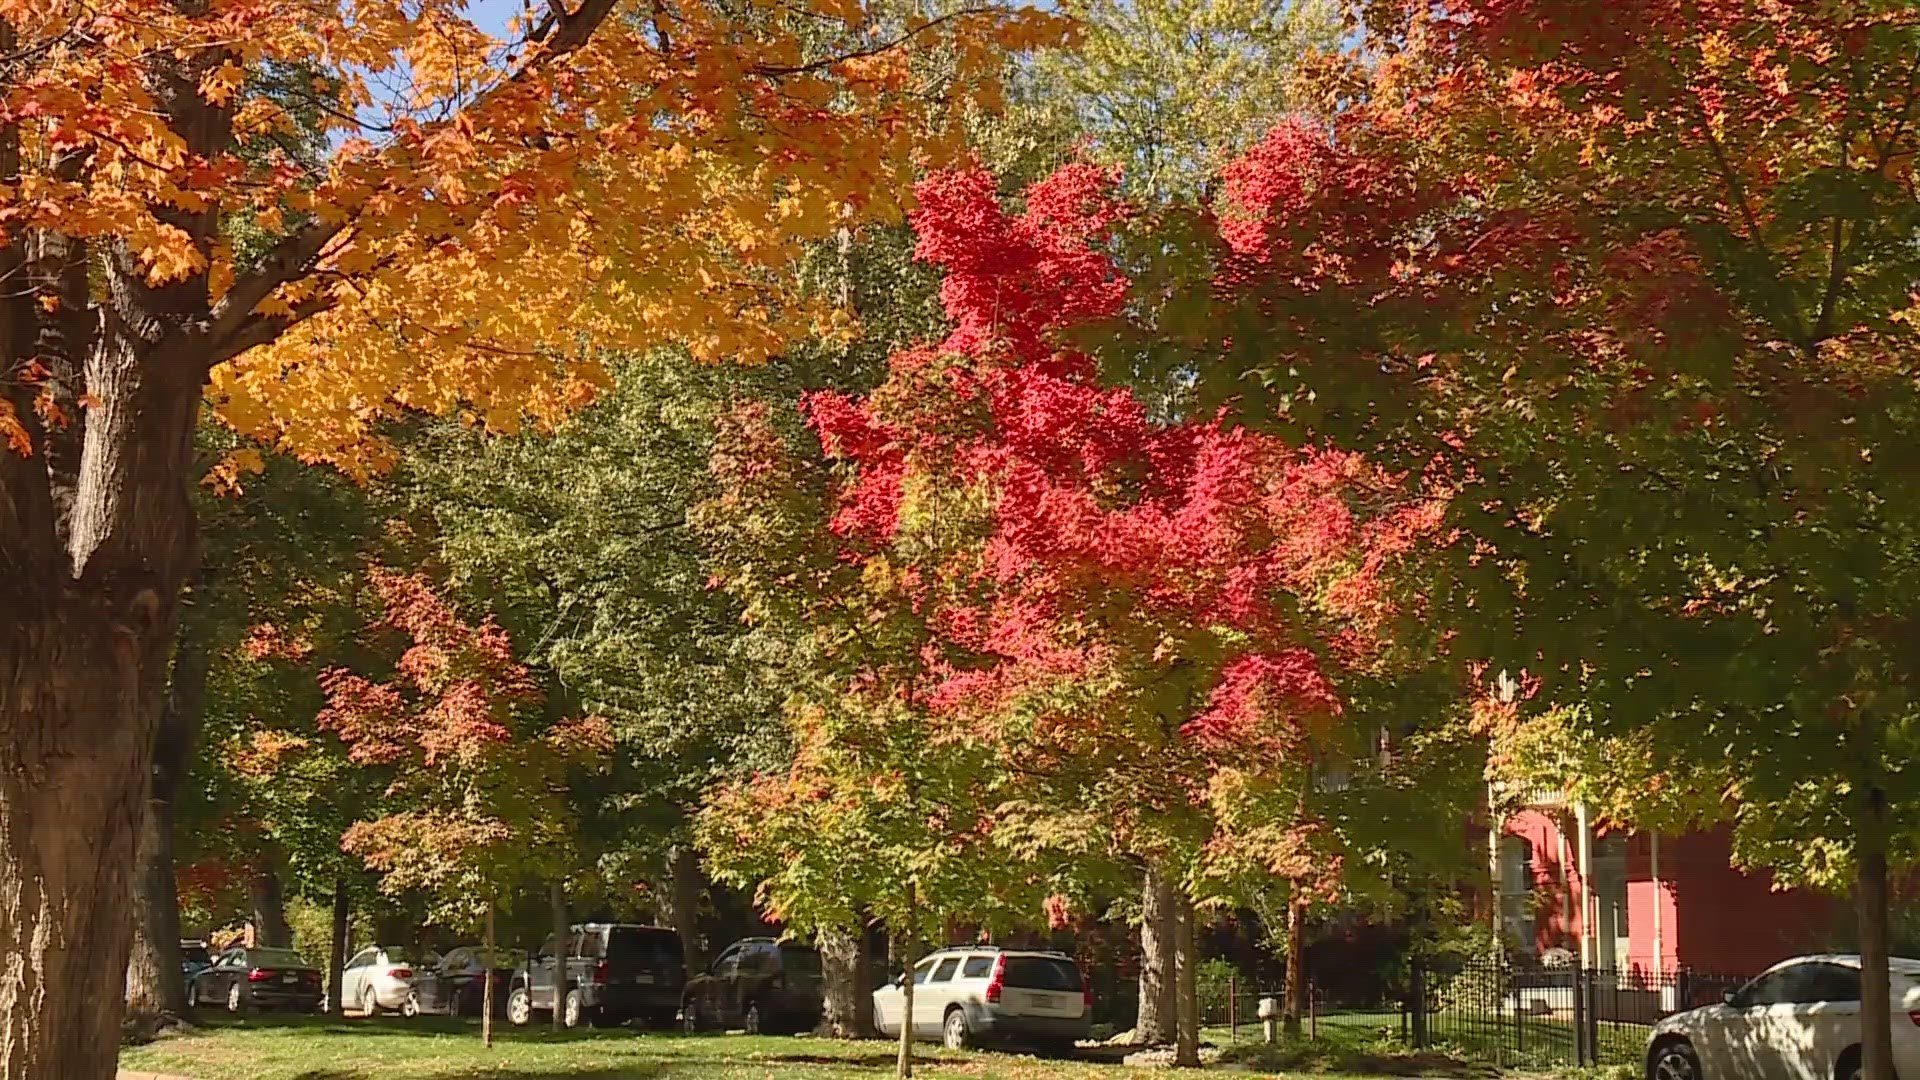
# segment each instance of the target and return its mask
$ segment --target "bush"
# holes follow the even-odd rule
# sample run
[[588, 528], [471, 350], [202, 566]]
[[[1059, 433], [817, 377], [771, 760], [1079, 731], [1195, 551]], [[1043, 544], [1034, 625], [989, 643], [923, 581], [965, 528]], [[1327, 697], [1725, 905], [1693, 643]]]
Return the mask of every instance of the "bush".
[[1203, 1022], [1220, 1022], [1227, 1017], [1230, 1007], [1229, 1003], [1236, 986], [1244, 993], [1253, 989], [1235, 965], [1225, 959], [1215, 958], [1200, 962], [1195, 971], [1196, 994], [1200, 1016]]

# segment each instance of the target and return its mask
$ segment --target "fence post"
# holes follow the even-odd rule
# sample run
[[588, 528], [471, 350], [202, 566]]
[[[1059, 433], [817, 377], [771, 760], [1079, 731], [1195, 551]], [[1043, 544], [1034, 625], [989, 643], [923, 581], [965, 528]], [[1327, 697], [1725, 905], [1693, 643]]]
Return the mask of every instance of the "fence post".
[[1572, 959], [1572, 967], [1573, 1047], [1576, 1067], [1584, 1067], [1590, 1063], [1587, 1059], [1585, 1041], [1587, 1004], [1584, 1000], [1585, 973], [1577, 955]]
[[[1600, 968], [1590, 969], [1591, 990], [1588, 1013], [1588, 1034], [1587, 1041], [1589, 1065], [1600, 1066], [1599, 1029], [1599, 992], [1601, 988]], [[1618, 1016], [1617, 988], [1618, 984], [1617, 973], [1613, 973], [1613, 993], [1614, 1015]]]
[[1428, 1046], [1427, 1031], [1427, 1004], [1423, 961], [1417, 954], [1413, 959], [1411, 972], [1410, 1029], [1412, 1043], [1415, 1049], [1424, 1049]]
[[1230, 1044], [1237, 1043], [1237, 1003], [1238, 999], [1237, 986], [1237, 973], [1229, 973], [1229, 999], [1228, 1003], [1229, 1037]]
[[1513, 985], [1511, 994], [1516, 1024], [1516, 1053], [1518, 1061], [1524, 1062], [1526, 1049], [1525, 1036], [1526, 1009], [1522, 1000], [1521, 989], [1516, 978]]
[[1492, 1029], [1494, 1036], [1496, 1067], [1504, 1069], [1506, 1064], [1505, 1055], [1505, 1045], [1500, 1017], [1507, 995], [1507, 981], [1508, 971], [1503, 953], [1496, 953], [1493, 958], [1493, 977], [1491, 985]]
[[1318, 1036], [1317, 1015], [1317, 992], [1310, 981], [1307, 986], [1307, 1001], [1309, 1013], [1309, 1040], [1317, 1041]]

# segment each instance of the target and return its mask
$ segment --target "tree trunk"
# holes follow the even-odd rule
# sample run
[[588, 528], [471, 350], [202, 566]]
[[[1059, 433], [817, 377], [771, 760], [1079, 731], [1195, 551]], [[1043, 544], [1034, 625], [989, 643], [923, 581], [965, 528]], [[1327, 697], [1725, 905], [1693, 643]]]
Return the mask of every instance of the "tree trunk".
[[899, 949], [904, 975], [902, 986], [902, 1012], [899, 1035], [896, 1076], [902, 1080], [909, 1080], [913, 1074], [913, 1050], [914, 1028], [913, 1007], [914, 989], [913, 966], [917, 958], [915, 939], [915, 923], [917, 899], [915, 882], [909, 881], [906, 888], [906, 914]]
[[292, 934], [286, 918], [282, 886], [276, 870], [270, 865], [263, 865], [256, 868], [249, 880], [249, 889], [253, 911], [254, 943], [259, 947], [287, 948], [292, 946]]
[[553, 958], [551, 1028], [557, 1032], [564, 1029], [564, 1007], [568, 978], [571, 941], [565, 881], [557, 879], [550, 884], [550, 911], [556, 946]]
[[1175, 901], [1176, 973], [1177, 992], [1176, 1013], [1175, 1065], [1196, 1068], [1200, 1063], [1198, 1050], [1199, 1022], [1196, 969], [1195, 916], [1192, 901], [1183, 893], [1179, 893]]
[[698, 925], [699, 901], [707, 886], [697, 851], [686, 845], [675, 845], [668, 853], [665, 921], [678, 932], [689, 972], [703, 971], [706, 965]]
[[1172, 884], [1156, 863], [1149, 862], [1146, 869], [1142, 900], [1142, 919], [1140, 933], [1141, 956], [1138, 991], [1138, 1016], [1135, 1028], [1135, 1041], [1142, 1045], [1165, 1045], [1174, 1041], [1176, 1014], [1175, 946], [1176, 942], [1175, 896]]
[[1894, 1080], [1891, 1052], [1892, 1033], [1889, 965], [1889, 913], [1886, 804], [1884, 791], [1875, 785], [1866, 787], [1856, 823], [1856, 899], [1859, 928], [1861, 975], [1862, 1059], [1864, 1080]]
[[1304, 1010], [1306, 991], [1303, 962], [1306, 903], [1298, 898], [1299, 885], [1296, 881], [1291, 886], [1287, 914], [1285, 970], [1285, 1010], [1283, 1016], [1283, 1027], [1287, 1036], [1298, 1037], [1301, 1033], [1301, 1018]]
[[347, 884], [344, 879], [336, 879], [332, 900], [330, 947], [327, 971], [328, 1008], [331, 1015], [338, 1017], [343, 1011], [342, 989], [343, 970], [351, 945], [349, 938], [350, 932], [351, 904]]
[[493, 1044], [493, 1036], [495, 944], [495, 899], [490, 896], [487, 902], [484, 924], [484, 946], [482, 1008], [482, 1034], [483, 1046], [491, 1048]]
[[873, 1030], [872, 996], [867, 982], [869, 965], [866, 936], [862, 931], [822, 930], [817, 940], [823, 969], [824, 1006], [820, 1028], [821, 1033], [831, 1038], [854, 1039], [867, 1037]]
[[174, 804], [179, 786], [188, 773], [200, 724], [211, 654], [203, 635], [190, 620], [180, 631], [165, 701], [155, 735], [147, 803], [137, 847], [139, 857], [132, 893], [134, 932], [127, 987], [127, 1005], [129, 1013], [185, 1015], [185, 987], [179, 943], [181, 935], [174, 855]]
[[138, 633], [101, 606], [72, 601], [52, 611], [0, 602], [0, 727], [7, 735], [0, 743], [0, 949], [7, 961], [0, 975], [0, 1079], [99, 1080], [114, 1075], [132, 927], [126, 910], [147, 786], [147, 769], [160, 680], [149, 673], [163, 671], [165, 647], [141, 649]]

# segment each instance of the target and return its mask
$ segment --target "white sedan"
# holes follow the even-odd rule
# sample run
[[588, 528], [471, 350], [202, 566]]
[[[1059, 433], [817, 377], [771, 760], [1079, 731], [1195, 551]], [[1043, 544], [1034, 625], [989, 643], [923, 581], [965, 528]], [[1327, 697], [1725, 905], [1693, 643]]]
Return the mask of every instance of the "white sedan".
[[[1646, 1059], [1648, 1080], [1858, 1080], [1861, 1070], [1860, 1039], [1861, 977], [1859, 956], [1851, 955], [1804, 956], [1777, 964], [1738, 990], [1727, 994], [1725, 1002], [1669, 1016], [1654, 1027]], [[1896, 958], [1890, 960], [1894, 1071], [1899, 1076], [1920, 1078], [1920, 961]]]
[[356, 953], [342, 968], [342, 1010], [355, 1010], [368, 1017], [377, 1015], [383, 1010], [397, 1010], [410, 1015], [417, 1010], [417, 1000], [412, 994], [416, 968], [429, 969], [439, 958], [431, 953], [416, 954], [413, 950], [397, 946], [373, 946]]

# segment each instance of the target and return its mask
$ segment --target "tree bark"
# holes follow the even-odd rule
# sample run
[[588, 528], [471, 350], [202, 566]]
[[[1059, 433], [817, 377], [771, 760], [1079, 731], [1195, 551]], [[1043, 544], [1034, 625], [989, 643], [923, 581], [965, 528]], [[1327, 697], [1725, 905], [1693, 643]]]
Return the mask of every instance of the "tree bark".
[[342, 989], [343, 970], [351, 946], [350, 937], [351, 902], [346, 879], [336, 879], [332, 899], [330, 946], [327, 973], [328, 1011], [335, 1017], [342, 1015], [343, 1006]]
[[1856, 820], [1856, 899], [1860, 946], [1861, 978], [1862, 1060], [1863, 1080], [1895, 1080], [1891, 1054], [1892, 1028], [1889, 962], [1888, 833], [1885, 792], [1877, 786], [1866, 786]]
[[1142, 919], [1140, 933], [1141, 958], [1138, 991], [1138, 1016], [1135, 1028], [1135, 1041], [1141, 1045], [1165, 1045], [1174, 1041], [1177, 1008], [1176, 1003], [1175, 956], [1176, 934], [1175, 896], [1172, 884], [1156, 863], [1149, 862], [1146, 869], [1142, 900]]
[[1175, 904], [1176, 1000], [1175, 1065], [1185, 1067], [1198, 1067], [1200, 1063], [1198, 1050], [1199, 1036], [1195, 931], [1195, 914], [1191, 900], [1183, 893], [1177, 893]]
[[264, 864], [256, 867], [249, 880], [249, 890], [252, 904], [255, 944], [261, 947], [286, 948], [292, 946], [292, 933], [286, 918], [283, 889], [276, 869], [272, 865]]
[[1303, 962], [1306, 904], [1298, 898], [1298, 882], [1292, 883], [1287, 913], [1285, 972], [1285, 1009], [1283, 1015], [1283, 1029], [1288, 1036], [1298, 1037], [1301, 1033], [1301, 1019], [1304, 1009], [1306, 990]]
[[857, 930], [852, 932], [837, 929], [821, 931], [818, 939], [823, 971], [824, 1004], [820, 1032], [831, 1038], [854, 1039], [867, 1037], [874, 1029], [871, 989], [867, 984], [869, 965], [866, 934]]
[[914, 1029], [913, 1007], [914, 989], [913, 966], [917, 958], [915, 938], [915, 923], [917, 899], [916, 884], [910, 880], [906, 887], [906, 913], [898, 950], [901, 956], [903, 972], [902, 995], [902, 1014], [899, 1034], [896, 1075], [901, 1080], [910, 1080], [913, 1074], [913, 1051]]
[[552, 981], [552, 1008], [550, 1014], [550, 1028], [557, 1032], [564, 1029], [564, 1007], [570, 964], [570, 926], [565, 881], [556, 878], [550, 885], [550, 912], [556, 943]]
[[146, 809], [137, 846], [139, 857], [132, 894], [134, 933], [127, 988], [127, 1006], [129, 1013], [185, 1015], [185, 985], [179, 949], [181, 934], [174, 854], [174, 806], [178, 788], [189, 771], [201, 718], [211, 652], [203, 634], [189, 621], [181, 630], [172, 665], [172, 673], [155, 738]]
[[484, 925], [484, 946], [482, 1006], [482, 1034], [483, 1046], [491, 1048], [493, 1044], [493, 1035], [495, 944], [495, 916], [496, 900], [490, 896], [487, 902]]
[[686, 964], [690, 972], [703, 971], [706, 965], [698, 927], [699, 900], [706, 889], [705, 875], [696, 851], [688, 845], [676, 845], [670, 849], [667, 861], [666, 920], [677, 932], [681, 941]]

